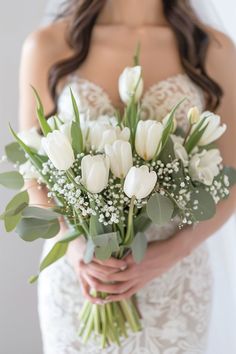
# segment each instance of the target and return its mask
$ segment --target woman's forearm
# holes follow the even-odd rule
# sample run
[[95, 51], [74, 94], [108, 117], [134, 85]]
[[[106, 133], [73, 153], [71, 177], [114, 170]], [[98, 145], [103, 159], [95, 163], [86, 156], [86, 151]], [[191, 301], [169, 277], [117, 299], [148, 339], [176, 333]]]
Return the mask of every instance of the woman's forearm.
[[199, 223], [191, 227], [187, 227], [177, 232], [175, 236], [170, 239], [171, 246], [176, 253], [178, 259], [180, 259], [188, 255], [197, 247], [208, 238], [214, 234], [217, 230], [221, 228], [230, 217], [235, 212], [236, 208], [236, 188], [231, 190], [230, 197], [226, 200], [220, 202], [217, 207], [216, 213], [212, 219]]

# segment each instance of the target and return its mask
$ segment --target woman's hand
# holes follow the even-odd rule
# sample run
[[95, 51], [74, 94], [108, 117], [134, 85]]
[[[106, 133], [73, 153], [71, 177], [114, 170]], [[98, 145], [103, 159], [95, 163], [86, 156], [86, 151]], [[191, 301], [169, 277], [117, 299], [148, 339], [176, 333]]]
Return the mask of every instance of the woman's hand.
[[67, 252], [67, 259], [74, 269], [77, 276], [80, 282], [81, 287], [84, 297], [93, 303], [102, 304], [103, 300], [97, 297], [93, 297], [90, 293], [91, 289], [96, 290], [97, 282], [102, 279], [106, 280], [111, 274], [118, 272], [127, 267], [127, 263], [125, 261], [112, 258], [106, 261], [101, 261], [95, 258], [87, 265], [83, 260], [83, 256], [85, 249], [86, 242], [83, 236], [80, 236], [79, 238], [71, 242], [70, 243]]
[[[110, 301], [117, 301], [131, 297], [135, 293], [153, 279], [160, 276], [167, 271], [181, 258], [179, 253], [173, 246], [172, 239], [152, 242], [148, 245], [144, 258], [141, 263], [136, 264], [131, 254], [127, 255], [123, 260], [119, 260], [112, 258], [106, 261], [101, 261], [94, 258], [91, 263], [87, 264], [83, 262], [84, 243], [83, 247], [77, 245], [78, 249], [72, 248], [75, 255], [74, 269], [81, 283], [83, 294], [87, 299], [93, 303], [101, 304]], [[91, 288], [92, 289], [110, 294], [105, 300], [95, 297], [93, 297], [90, 293]]]

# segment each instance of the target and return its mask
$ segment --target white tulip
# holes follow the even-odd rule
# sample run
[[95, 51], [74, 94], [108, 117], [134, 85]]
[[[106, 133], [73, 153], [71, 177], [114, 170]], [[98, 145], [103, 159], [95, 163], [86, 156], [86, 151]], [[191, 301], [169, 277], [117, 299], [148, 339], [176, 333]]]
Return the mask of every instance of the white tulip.
[[194, 125], [193, 124], [193, 129], [206, 117], [204, 125], [205, 127], [207, 124], [207, 128], [205, 130], [198, 143], [199, 146], [203, 146], [211, 143], [220, 138], [225, 131], [226, 129], [226, 124], [220, 125], [221, 121], [221, 117], [220, 116], [210, 112], [206, 111], [207, 112], [202, 113], [200, 119], [200, 121]]
[[94, 193], [99, 193], [104, 189], [105, 189], [108, 183], [109, 173], [109, 158], [102, 155], [97, 155], [93, 156], [89, 155], [86, 155], [86, 156], [82, 158], [81, 165], [82, 174], [81, 183], [86, 187], [89, 192]]
[[188, 112], [187, 116], [189, 121], [191, 125], [198, 123], [200, 119], [200, 113], [198, 107], [195, 106], [191, 108], [190, 109]]
[[61, 125], [60, 125], [59, 129], [68, 139], [70, 143], [72, 143], [71, 130], [72, 122], [69, 122], [65, 123]]
[[181, 160], [184, 166], [187, 166], [189, 162], [189, 159], [188, 154], [186, 150], [182, 144], [178, 143], [174, 143], [174, 147], [173, 145], [175, 156], [176, 158]]
[[141, 66], [135, 66], [133, 67], [126, 67], [122, 73], [119, 78], [119, 93], [122, 101], [126, 104], [128, 104], [133, 96], [134, 96], [135, 102], [136, 102], [141, 98], [143, 90], [143, 80], [141, 77]]
[[18, 137], [28, 146], [34, 149], [38, 152], [41, 150], [42, 150], [42, 144], [41, 146], [42, 138], [42, 137], [38, 132], [36, 127], [34, 127], [29, 130], [18, 132]]
[[107, 144], [111, 145], [115, 140], [121, 140], [128, 141], [130, 137], [130, 132], [129, 128], [126, 127], [122, 129], [118, 126], [114, 126], [114, 122], [108, 121], [110, 120], [101, 119], [96, 121], [95, 121], [90, 124], [88, 139], [91, 148], [99, 151], [103, 151], [104, 150], [104, 146]]
[[218, 175], [219, 171], [219, 165], [222, 161], [222, 157], [220, 155], [220, 151], [217, 149], [212, 149], [210, 150], [204, 150], [200, 153], [198, 153], [192, 156], [190, 160], [189, 167], [189, 171], [190, 175], [193, 180], [198, 181], [204, 184], [209, 186], [212, 185], [213, 179]]
[[152, 120], [141, 121], [138, 122], [135, 138], [135, 147], [137, 154], [145, 160], [149, 161], [153, 158], [155, 154], [159, 152], [161, 148], [161, 138], [162, 140], [163, 127], [162, 123]]
[[45, 151], [51, 161], [55, 167], [59, 170], [68, 170], [73, 164], [75, 160], [74, 155], [74, 153], [71, 145], [67, 137], [61, 131], [55, 130], [47, 135], [46, 137], [42, 138], [42, 144]]
[[127, 174], [129, 170], [132, 166], [133, 165], [132, 152], [131, 146], [129, 142], [124, 141], [120, 140], [116, 140], [112, 145], [105, 145], [105, 152], [108, 157], [109, 157], [110, 161], [111, 170], [115, 177], [122, 178], [124, 178]]
[[140, 167], [131, 167], [125, 179], [124, 187], [124, 191], [126, 195], [130, 198], [134, 196], [138, 199], [146, 198], [152, 191], [154, 188], [157, 181], [157, 175], [155, 171], [150, 172], [147, 166], [144, 165]]

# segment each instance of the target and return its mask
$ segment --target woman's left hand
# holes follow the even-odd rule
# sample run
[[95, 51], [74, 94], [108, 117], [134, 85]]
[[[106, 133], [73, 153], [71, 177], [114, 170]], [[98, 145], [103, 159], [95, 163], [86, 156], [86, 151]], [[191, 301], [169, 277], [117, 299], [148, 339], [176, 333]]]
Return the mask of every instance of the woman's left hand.
[[[169, 240], [150, 242], [143, 259], [138, 265], [134, 260], [132, 254], [127, 255], [124, 259], [127, 265], [127, 266], [124, 270], [120, 270], [114, 273], [96, 276], [96, 278], [92, 277], [90, 283], [95, 290], [105, 292], [109, 294], [103, 302], [104, 303], [111, 301], [118, 301], [124, 299], [129, 298], [153, 279], [160, 276], [169, 270], [179, 259], [176, 251], [173, 247], [170, 238]], [[102, 265], [102, 261], [95, 259], [96, 262]]]

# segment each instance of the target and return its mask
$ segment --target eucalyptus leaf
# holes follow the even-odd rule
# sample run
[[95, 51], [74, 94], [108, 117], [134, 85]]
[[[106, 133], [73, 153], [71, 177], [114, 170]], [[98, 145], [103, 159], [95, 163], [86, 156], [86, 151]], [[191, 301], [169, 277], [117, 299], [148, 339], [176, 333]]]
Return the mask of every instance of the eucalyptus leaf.
[[[29, 201], [29, 196], [27, 191], [22, 191], [13, 197], [9, 203], [7, 205], [5, 209], [5, 213], [7, 213], [9, 211], [15, 210], [19, 207], [26, 204], [28, 205]], [[21, 211], [19, 211], [19, 213], [15, 215], [7, 216], [7, 214], [4, 218], [4, 222], [6, 231], [9, 232], [15, 229], [16, 225], [17, 225], [21, 218]]]
[[24, 179], [22, 175], [19, 172], [15, 171], [11, 171], [9, 172], [5, 172], [0, 174], [0, 184], [5, 187], [7, 188], [14, 189], [21, 189], [24, 185]]
[[12, 162], [13, 163], [17, 163], [22, 164], [26, 162], [27, 160], [24, 151], [17, 142], [13, 142], [5, 146], [5, 151], [8, 161]]
[[194, 189], [191, 193], [191, 198], [187, 206], [191, 211], [196, 221], [204, 221], [212, 218], [215, 214], [216, 210], [216, 206], [213, 198], [210, 193], [206, 191], [203, 187], [199, 187]]
[[60, 225], [58, 219], [48, 220], [41, 219], [35, 218], [22, 218], [20, 222], [17, 225], [16, 231], [19, 236], [24, 240], [30, 242], [31, 242], [39, 238], [48, 239], [49, 239], [57, 235], [60, 229]]
[[91, 237], [104, 233], [104, 229], [103, 225], [99, 222], [98, 217], [97, 215], [93, 215], [90, 217], [89, 226], [89, 232]]
[[85, 252], [83, 258], [84, 262], [87, 264], [91, 262], [92, 261], [96, 245], [95, 247], [95, 245], [92, 239], [90, 238], [89, 238], [86, 244], [86, 247]]
[[224, 174], [228, 176], [230, 188], [231, 187], [235, 184], [236, 184], [236, 169], [232, 167], [224, 167], [223, 172]]
[[147, 214], [149, 217], [153, 222], [154, 223], [159, 225], [162, 226], [171, 221], [174, 209], [174, 205], [172, 201], [166, 196], [162, 195], [158, 193], [155, 193], [155, 194], [151, 196], [147, 203]]
[[28, 203], [25, 202], [21, 203], [21, 204], [14, 207], [6, 211], [1, 215], [0, 214], [0, 219], [2, 220], [6, 217], [10, 217], [15, 216], [21, 213], [22, 213], [22, 212], [28, 205]]
[[98, 235], [94, 237], [93, 238], [93, 242], [95, 245], [95, 256], [99, 259], [104, 260], [110, 258], [113, 252], [115, 252], [119, 251], [118, 234], [117, 232], [112, 232], [114, 233], [102, 234]]
[[138, 232], [135, 236], [133, 241], [131, 245], [132, 254], [134, 259], [136, 263], [140, 263], [144, 257], [147, 246], [147, 240], [145, 234], [142, 232]]
[[52, 220], [58, 218], [60, 215], [51, 209], [49, 208], [43, 208], [28, 206], [30, 207], [25, 208], [22, 214], [23, 217], [26, 218], [32, 218], [48, 220]]
[[152, 221], [151, 220], [148, 216], [146, 210], [142, 212], [137, 216], [134, 219], [133, 226], [134, 224], [134, 232], [136, 233], [140, 231], [140, 232], [144, 232], [150, 226]]

